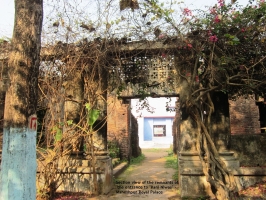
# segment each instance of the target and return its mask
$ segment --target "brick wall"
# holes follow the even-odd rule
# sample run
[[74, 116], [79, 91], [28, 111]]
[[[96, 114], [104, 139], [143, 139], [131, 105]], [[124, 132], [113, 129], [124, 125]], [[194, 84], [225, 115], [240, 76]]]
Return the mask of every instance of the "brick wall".
[[[107, 114], [108, 118], [107, 119], [107, 140], [110, 141], [114, 141], [118, 143], [120, 150], [120, 158], [123, 159], [128, 159], [132, 156], [136, 156], [140, 155], [139, 141], [138, 136], [138, 126], [137, 121], [131, 113], [129, 106], [129, 104], [123, 104], [121, 100], [119, 100], [114, 96], [109, 94], [107, 102], [108, 103]], [[131, 124], [130, 122], [131, 119]]]
[[139, 144], [138, 127], [138, 123], [136, 118], [131, 114], [131, 156], [134, 157], [139, 157], [137, 156], [141, 155], [141, 147], [140, 149]]
[[229, 99], [229, 103], [230, 121], [231, 133], [232, 135], [239, 134], [258, 134], [261, 132], [260, 129], [259, 109], [254, 99], [250, 97], [248, 98], [241, 97], [234, 101]]

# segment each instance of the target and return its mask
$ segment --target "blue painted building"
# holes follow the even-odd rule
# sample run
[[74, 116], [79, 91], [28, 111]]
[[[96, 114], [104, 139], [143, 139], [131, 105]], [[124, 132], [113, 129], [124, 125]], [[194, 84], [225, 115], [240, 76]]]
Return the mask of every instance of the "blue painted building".
[[[166, 106], [169, 100], [164, 98], [153, 99], [152, 97], [148, 99], [151, 112], [152, 109], [152, 113], [144, 109], [138, 110], [135, 105], [137, 104], [139, 100], [132, 100], [131, 104], [132, 110], [132, 114], [137, 118], [139, 130], [138, 129], [139, 137], [139, 146], [142, 148], [169, 148], [173, 142], [172, 127], [175, 115], [175, 112], [166, 111]], [[173, 98], [170, 103], [174, 106], [177, 99]]]

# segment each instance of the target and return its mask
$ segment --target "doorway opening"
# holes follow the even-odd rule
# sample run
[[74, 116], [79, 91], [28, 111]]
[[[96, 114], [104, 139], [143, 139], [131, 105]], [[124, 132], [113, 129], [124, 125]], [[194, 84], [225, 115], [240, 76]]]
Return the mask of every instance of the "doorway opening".
[[141, 149], [146, 148], [172, 148], [173, 146], [175, 128], [173, 125], [175, 120], [177, 120], [176, 107], [177, 97], [173, 97], [165, 98], [163, 97], [159, 98], [155, 98], [149, 97], [143, 100], [135, 99], [131, 99], [131, 113], [136, 119], [138, 123], [138, 129], [139, 145]]

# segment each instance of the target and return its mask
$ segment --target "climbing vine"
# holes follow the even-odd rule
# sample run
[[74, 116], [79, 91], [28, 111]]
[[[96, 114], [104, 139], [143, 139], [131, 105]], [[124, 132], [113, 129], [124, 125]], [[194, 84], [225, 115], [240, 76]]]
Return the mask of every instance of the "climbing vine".
[[[196, 145], [202, 164], [204, 173], [210, 185], [208, 195], [212, 198], [223, 199], [230, 199], [230, 194], [237, 190], [231, 173], [226, 167], [219, 157], [219, 153], [212, 139], [212, 116], [216, 110], [213, 100], [217, 93], [221, 93], [230, 98], [254, 94], [257, 98], [265, 96], [266, 72], [265, 66], [266, 56], [265, 49], [266, 25], [266, 3], [262, 0], [256, 2], [252, 1], [245, 7], [236, 4], [227, 4], [222, 0], [218, 0], [216, 4], [207, 11], [195, 11], [174, 1], [169, 6], [156, 0], [132, 1], [120, 1], [119, 6], [115, 1], [97, 0], [84, 5], [81, 1], [46, 1], [47, 14], [43, 29], [42, 61], [39, 78], [39, 110], [45, 113], [43, 119], [38, 123], [43, 126], [39, 130], [39, 160], [51, 168], [40, 167], [40, 175], [45, 173], [49, 179], [50, 188], [39, 191], [45, 195], [51, 196], [58, 186], [53, 185], [57, 178], [59, 158], [53, 151], [65, 156], [70, 152], [78, 152], [84, 149], [84, 140], [88, 140], [88, 134], [84, 134], [84, 128], [89, 128], [90, 133], [103, 128], [106, 123], [106, 103], [107, 93], [119, 94], [128, 89], [126, 83], [126, 74], [121, 58], [139, 56], [136, 50], [141, 42], [147, 45], [141, 52], [142, 57], [148, 56], [146, 51], [151, 43], [158, 42], [173, 47], [167, 52], [160, 49], [152, 52], [163, 59], [166, 55], [174, 55], [176, 73], [168, 77], [169, 84], [178, 79], [180, 87], [184, 87], [180, 94], [180, 106], [184, 119], [191, 119], [196, 129]], [[145, 89], [151, 85], [143, 79], [137, 92], [143, 98], [149, 95]], [[88, 142], [87, 149], [98, 151], [103, 150], [103, 145], [98, 141]], [[100, 111], [93, 129], [91, 118], [87, 121], [88, 111]], [[126, 44], [138, 44], [129, 51], [122, 51]], [[90, 6], [95, 9], [97, 14], [88, 11]], [[86, 110], [85, 105], [91, 105]]]

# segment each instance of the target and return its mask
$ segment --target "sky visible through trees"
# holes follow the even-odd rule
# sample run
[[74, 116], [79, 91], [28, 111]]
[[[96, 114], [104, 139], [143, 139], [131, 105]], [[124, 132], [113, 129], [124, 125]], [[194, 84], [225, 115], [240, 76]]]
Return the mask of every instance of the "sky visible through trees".
[[[13, 27], [14, 19], [14, 2], [9, 0], [2, 0], [0, 10], [0, 38], [11, 38], [12, 36]], [[206, 6], [211, 6], [216, 4], [218, 2], [215, 0], [202, 1], [198, 0], [186, 0], [182, 1], [176, 1], [177, 3], [174, 3], [180, 7], [178, 10], [183, 9], [187, 7], [191, 10], [198, 9], [206, 9]], [[82, 7], [83, 12], [85, 13], [77, 13], [75, 14], [80, 15], [81, 19], [85, 20], [86, 19], [82, 16], [89, 16], [91, 17], [99, 14], [98, 10], [93, 9], [91, 9], [96, 7], [94, 6], [92, 2], [95, 4], [96, 1], [86, 0], [73, 0], [73, 4], [78, 3], [80, 8]], [[53, 8], [53, 4], [55, 4], [59, 5], [58, 1], [59, 2], [70, 2], [68, 1], [59, 1], [48, 0], [44, 1], [44, 21], [49, 18], [51, 14], [54, 15], [58, 12], [57, 11], [56, 7]], [[250, 0], [238, 0], [239, 5], [246, 5], [249, 1]], [[160, 0], [161, 2], [168, 3], [174, 2], [174, 0], [170, 0], [166, 1], [164, 0]], [[117, 5], [117, 9], [119, 6], [119, 2], [120, 1], [116, 0], [114, 1], [110, 1], [116, 3]], [[140, 0], [140, 2], [142, 1], [144, 0]], [[225, 2], [229, 2], [228, 0]], [[49, 19], [47, 22], [48, 23]]]

